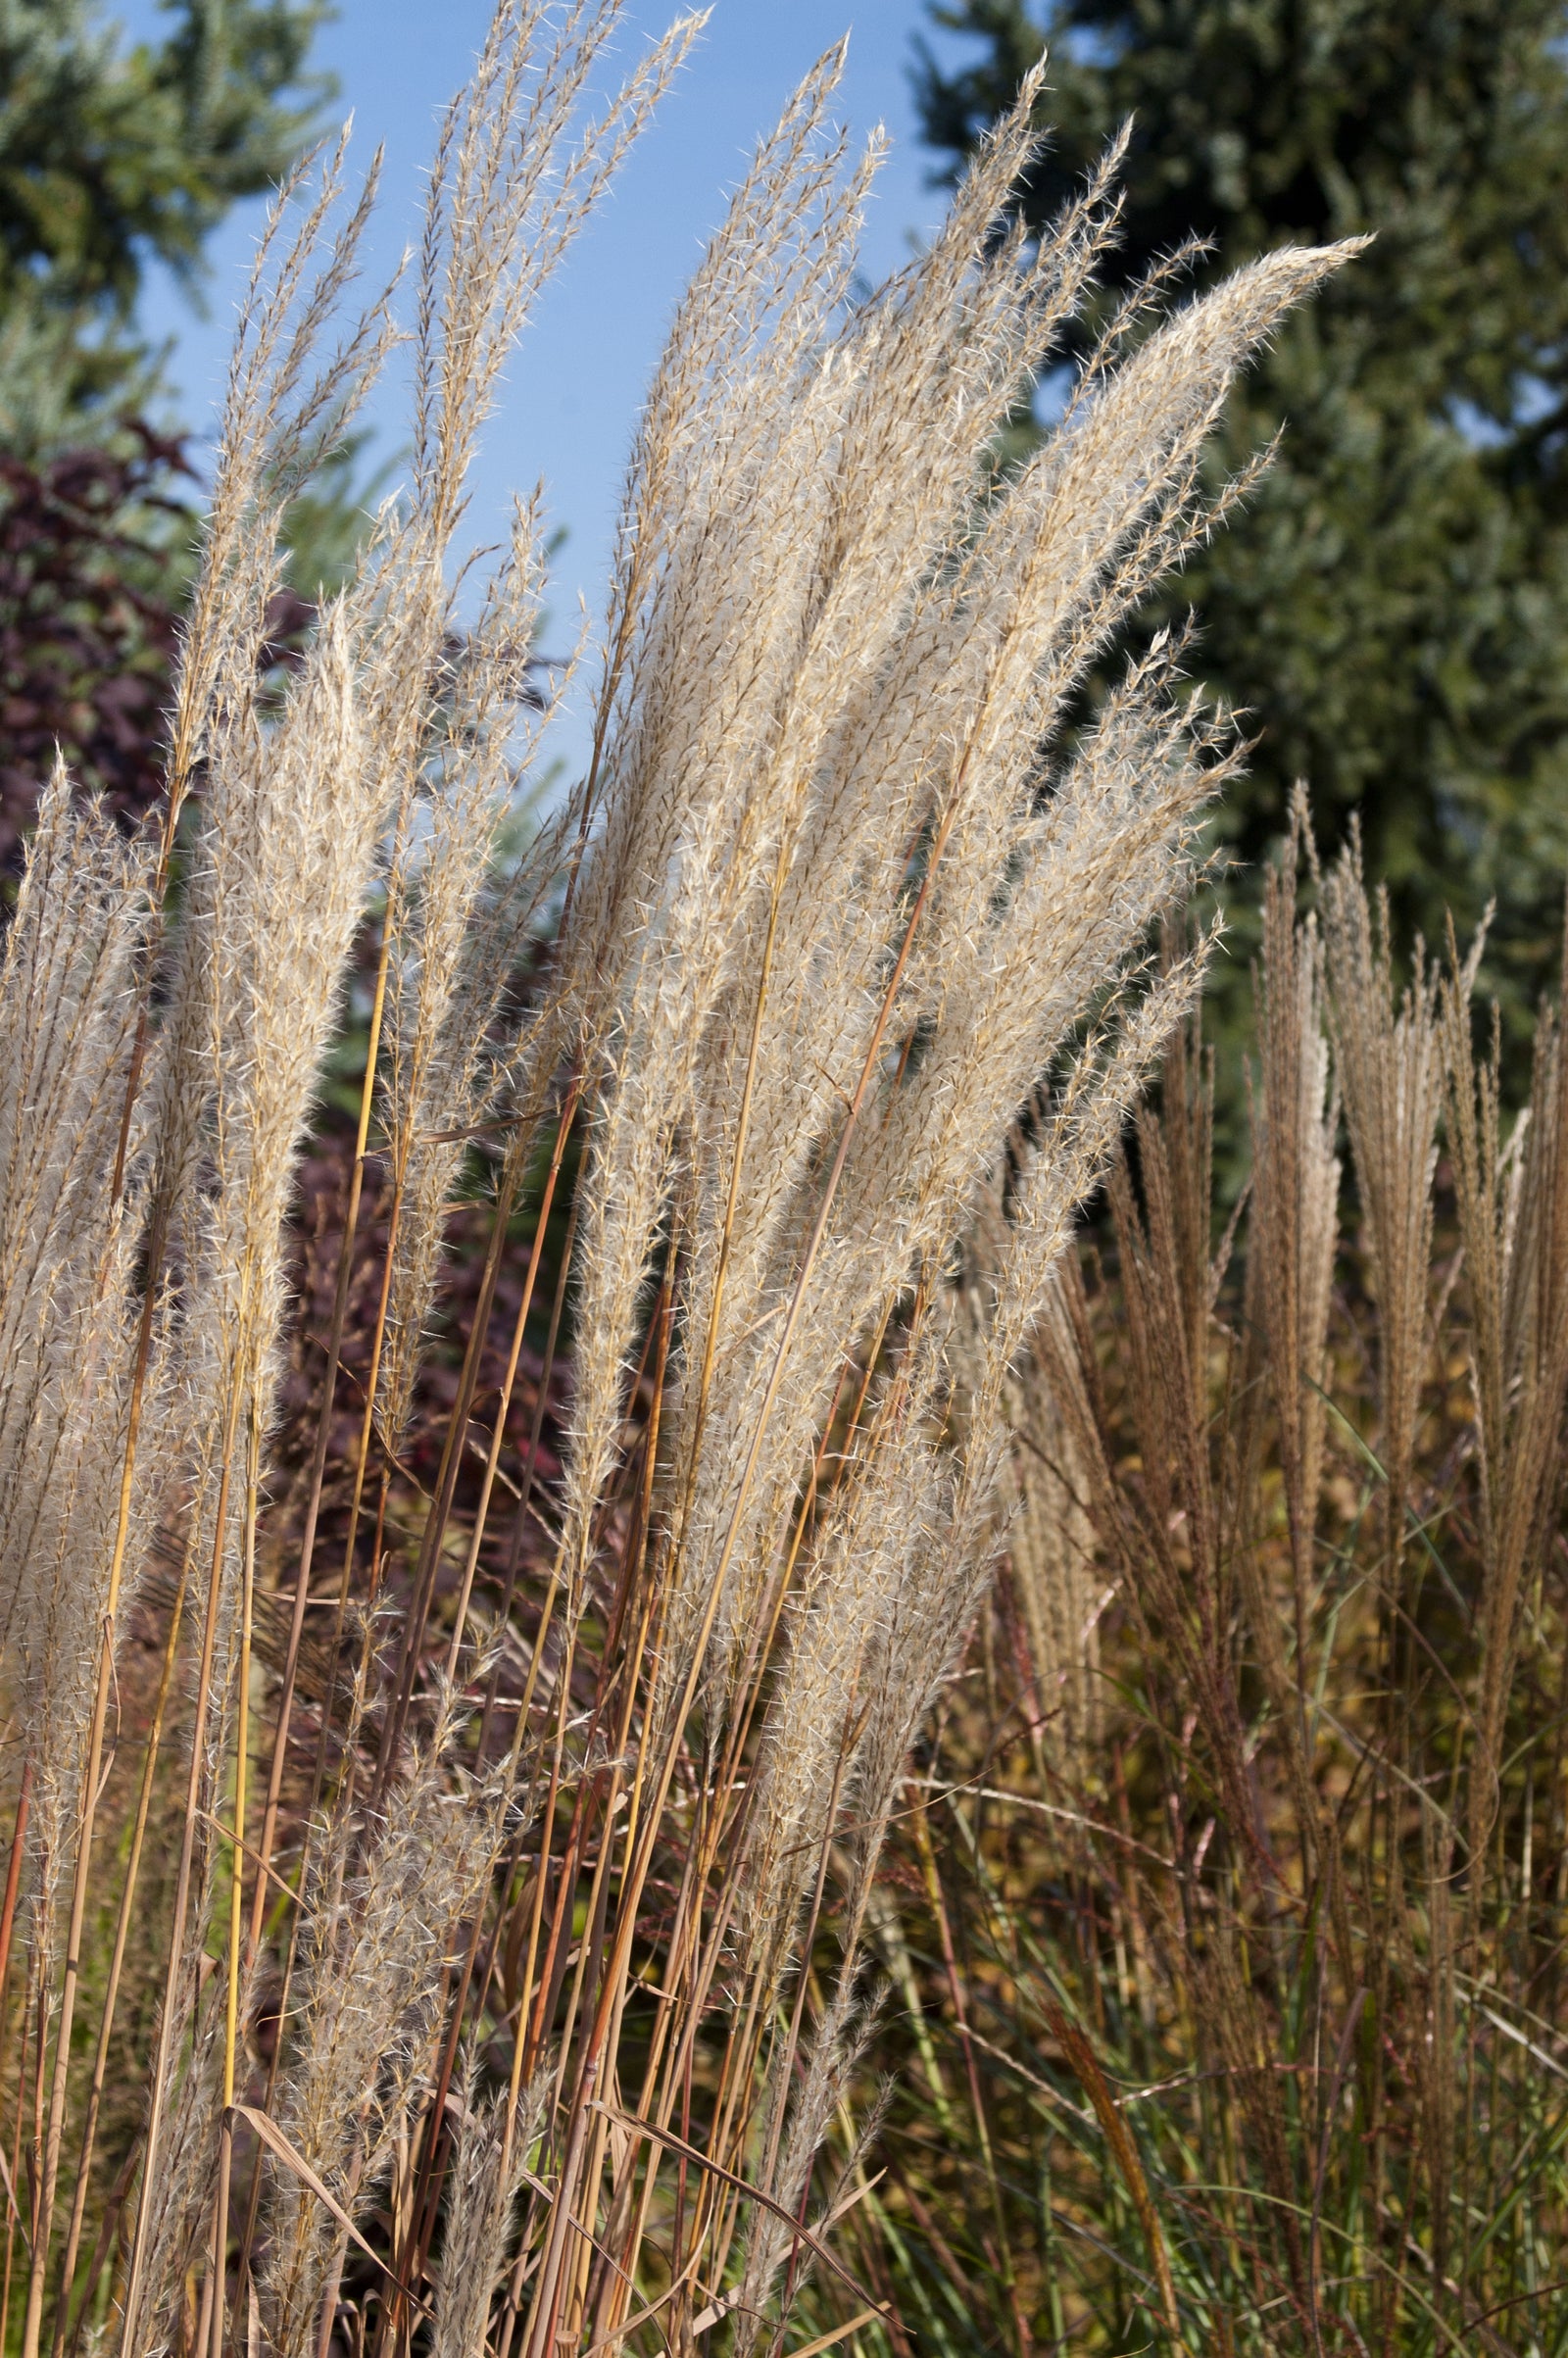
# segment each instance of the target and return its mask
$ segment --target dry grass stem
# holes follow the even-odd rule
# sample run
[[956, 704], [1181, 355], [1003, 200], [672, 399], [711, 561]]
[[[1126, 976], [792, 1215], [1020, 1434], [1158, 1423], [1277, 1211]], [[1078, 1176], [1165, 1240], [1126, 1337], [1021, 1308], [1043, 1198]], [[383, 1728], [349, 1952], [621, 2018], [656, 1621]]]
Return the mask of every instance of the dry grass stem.
[[[791, 2314], [852, 2288], [879, 2333], [900, 2331], [842, 2245], [870, 2234], [868, 2051], [888, 2035], [865, 1958], [912, 1753], [951, 1684], [1009, 1539], [1034, 1667], [1036, 1757], [1063, 1780], [1098, 1749], [1102, 1518], [1114, 1503], [1121, 1575], [1168, 1633], [1203, 1708], [1226, 1714], [1234, 1473], [1205, 1439], [1210, 1117], [1198, 1064], [1138, 1128], [1139, 1198], [1121, 1135], [1198, 994], [1210, 942], [1156, 968], [1150, 944], [1200, 869], [1203, 816], [1240, 758], [1230, 720], [1189, 690], [1179, 633], [1113, 666], [1116, 627], [1246, 486], [1205, 484], [1202, 454], [1237, 369], [1353, 246], [1279, 252], [1191, 300], [1152, 282], [1095, 352], [1038, 457], [999, 476], [995, 438], [1079, 318], [1115, 226], [1122, 141], [1042, 239], [1016, 225], [1039, 75], [978, 155], [928, 248], [870, 292], [857, 278], [858, 224], [881, 148], [853, 157], [832, 120], [842, 49], [809, 74], [737, 189], [679, 308], [636, 435], [600, 638], [543, 685], [544, 500], [519, 502], [475, 592], [466, 483], [508, 355], [702, 26], [684, 16], [603, 96], [623, 0], [502, 0], [471, 81], [443, 119], [412, 286], [413, 455], [347, 582], [285, 663], [266, 635], [290, 509], [400, 337], [392, 291], [355, 309], [374, 172], [351, 200], [342, 143], [281, 191], [242, 314], [173, 713], [162, 829], [128, 844], [58, 775], [47, 789], [0, 976], [0, 1611], [18, 1835], [6, 1919], [26, 1928], [3, 2071], [24, 2357], [72, 2354], [538, 2358], [727, 2337], [777, 2358]], [[1495, 1754], [1568, 1362], [1557, 1298], [1519, 1290], [1560, 1225], [1556, 1049], [1543, 1050], [1538, 1121], [1503, 1183], [1490, 1100], [1425, 969], [1400, 1018], [1348, 871], [1324, 920], [1342, 1068], [1387, 1317], [1386, 1443], [1403, 1499], [1413, 1460], [1435, 1091], [1479, 1104], [1469, 1222], [1495, 1235], [1494, 1340], [1484, 1354], [1491, 1663], [1475, 1746]], [[1299, 1249], [1264, 1306], [1280, 1366], [1303, 1694], [1336, 1180], [1315, 935], [1295, 932], [1282, 883], [1267, 946], [1266, 1191]], [[1109, 1172], [1145, 1391], [1147, 1501], [1129, 1504], [1082, 1344], [1090, 1310], [1062, 1264], [1082, 1203]], [[543, 731], [580, 669], [593, 702], [587, 772], [545, 818], [528, 803]], [[353, 1144], [321, 1093], [340, 1051], [361, 1060]], [[1247, 1744], [1231, 1708], [1218, 1772], [1226, 1808], [1244, 1809]], [[1216, 1946], [1210, 1982], [1250, 2025], [1244, 1969]], [[1385, 1136], [1389, 1074], [1412, 1106]]]

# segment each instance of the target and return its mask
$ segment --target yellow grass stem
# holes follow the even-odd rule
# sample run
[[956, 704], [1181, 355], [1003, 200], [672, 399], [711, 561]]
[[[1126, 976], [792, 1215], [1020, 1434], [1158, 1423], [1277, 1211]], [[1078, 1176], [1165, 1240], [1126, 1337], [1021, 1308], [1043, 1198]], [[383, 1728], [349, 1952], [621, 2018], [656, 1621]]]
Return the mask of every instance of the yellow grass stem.
[[[191, 1746], [172, 1927], [142, 2167], [142, 2191], [122, 2310], [122, 2348], [125, 2358], [135, 2352], [146, 2247], [145, 2232], [170, 2085], [177, 2015], [174, 2000], [184, 1963], [184, 1945], [196, 1835], [205, 1740], [210, 1708], [235, 1447], [246, 1387], [239, 1363], [230, 1367], [220, 1465], [212, 1557], [208, 1578], [197, 1680], [193, 1704]], [[247, 1253], [240, 1274], [238, 1324], [244, 1330], [253, 1273], [251, 1253]]]
[[[191, 1563], [191, 1548], [182, 1552], [179, 1577], [172, 1604], [158, 1686], [147, 1736], [130, 1848], [120, 1902], [68, 2231], [61, 2261], [53, 2349], [57, 2357], [65, 2342], [69, 2301], [74, 2284], [90, 2186], [90, 2174], [128, 1936], [134, 1915], [147, 1828], [154, 1793], [166, 1714], [179, 1644]], [[77, 2321], [85, 2314], [94, 2285], [91, 2271]]]

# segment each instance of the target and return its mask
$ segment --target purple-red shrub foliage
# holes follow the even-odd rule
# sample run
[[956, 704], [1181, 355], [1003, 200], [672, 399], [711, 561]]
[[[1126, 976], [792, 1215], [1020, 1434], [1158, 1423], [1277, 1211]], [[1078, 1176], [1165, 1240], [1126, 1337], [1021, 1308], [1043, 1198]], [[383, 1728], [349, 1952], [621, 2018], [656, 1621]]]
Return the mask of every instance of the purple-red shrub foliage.
[[[193, 477], [182, 440], [133, 420], [115, 445], [69, 448], [37, 461], [0, 453], [0, 864], [15, 871], [20, 838], [59, 747], [77, 782], [102, 792], [112, 808], [127, 819], [140, 814], [157, 797], [162, 782], [163, 721], [176, 641], [181, 586], [178, 477]], [[148, 541], [148, 521], [168, 523], [166, 549]]]

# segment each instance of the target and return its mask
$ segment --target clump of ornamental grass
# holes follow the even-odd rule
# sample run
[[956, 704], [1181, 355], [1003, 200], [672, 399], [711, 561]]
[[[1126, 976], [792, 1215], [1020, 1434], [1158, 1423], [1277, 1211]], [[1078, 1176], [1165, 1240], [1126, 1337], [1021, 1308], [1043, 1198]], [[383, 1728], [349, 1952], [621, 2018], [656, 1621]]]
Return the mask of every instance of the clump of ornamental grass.
[[[1211, 1081], [1198, 1032], [1185, 1026], [1165, 1053], [1159, 1106], [1143, 1108], [1111, 1165], [1102, 1220], [1057, 1269], [1017, 1386], [1010, 1491], [1068, 1493], [1044, 1558], [1027, 1507], [1008, 1529], [1009, 1563], [936, 1729], [914, 1748], [877, 1944], [904, 1996], [883, 2054], [908, 2068], [865, 2184], [863, 2264], [922, 2346], [1187, 2349], [1527, 2353], [1562, 2347], [1568, 1998], [1561, 1936], [1568, 1859], [1563, 1706], [1568, 1688], [1563, 1473], [1568, 1383], [1568, 1116], [1559, 1012], [1541, 1009], [1526, 1110], [1512, 1117], [1496, 1021], [1474, 1005], [1479, 945], [1397, 957], [1353, 845], [1299, 902], [1303, 810], [1263, 903], [1247, 1194], [1224, 1217], [1211, 1183]], [[957, 1315], [982, 1328], [1005, 1188], [969, 1254]], [[1024, 1174], [1038, 1147], [1026, 1122], [1008, 1169]], [[1092, 1685], [1099, 1717], [1087, 1732], [1077, 1697]]]
[[[1115, 227], [1117, 152], [1038, 244], [1012, 221], [1037, 82], [978, 158], [929, 249], [870, 295], [857, 292], [855, 237], [878, 151], [853, 157], [831, 123], [836, 52], [802, 86], [740, 184], [678, 310], [636, 434], [604, 623], [587, 659], [588, 771], [520, 857], [505, 857], [511, 812], [547, 712], [531, 654], [543, 581], [539, 503], [516, 509], [471, 627], [459, 622], [467, 464], [526, 315], [698, 30], [683, 18], [605, 104], [593, 95], [619, 0], [503, 0], [472, 82], [444, 119], [405, 331], [391, 291], [354, 308], [371, 183], [350, 203], [342, 150], [280, 196], [242, 316], [173, 710], [161, 828], [127, 845], [60, 779], [47, 796], [5, 955], [0, 1495], [11, 1865], [4, 1909], [6, 2312], [21, 2350], [547, 2353], [723, 2337], [775, 2350], [808, 2277], [878, 2316], [835, 2235], [876, 2119], [850, 2110], [880, 2001], [865, 1959], [880, 1857], [912, 1744], [991, 1578], [1021, 1357], [1066, 1240], [1203, 961], [1147, 969], [1150, 927], [1186, 895], [1202, 814], [1236, 759], [1227, 724], [1182, 694], [1179, 645], [1161, 640], [1070, 733], [1074, 695], [1127, 612], [1225, 508], [1202, 484], [1202, 449], [1235, 368], [1348, 249], [1279, 252], [1186, 304], [1152, 286], [1110, 329], [1039, 456], [998, 484], [987, 452], [1066, 328]], [[268, 665], [284, 515], [404, 332], [415, 381], [410, 475], [286, 676]], [[365, 984], [363, 1084], [309, 1446], [288, 1484], [273, 1484], [299, 1164], [351, 972]], [[947, 1306], [949, 1262], [1001, 1175], [1022, 1108], [1033, 1124], [961, 1350]], [[453, 1287], [445, 1237], [478, 1170], [478, 1266]], [[540, 1424], [562, 1356], [570, 1397], [547, 1462]]]

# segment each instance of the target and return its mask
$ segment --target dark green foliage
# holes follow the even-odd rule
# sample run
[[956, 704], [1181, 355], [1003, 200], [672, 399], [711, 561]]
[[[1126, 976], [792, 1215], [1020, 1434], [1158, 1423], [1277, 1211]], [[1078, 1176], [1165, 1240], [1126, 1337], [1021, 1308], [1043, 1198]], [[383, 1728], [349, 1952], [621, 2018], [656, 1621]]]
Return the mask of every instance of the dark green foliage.
[[[129, 819], [143, 813], [161, 790], [165, 712], [195, 527], [188, 501], [195, 480], [180, 438], [143, 421], [158, 391], [156, 367], [136, 329], [135, 303], [149, 263], [172, 267], [196, 296], [204, 242], [235, 200], [274, 185], [298, 156], [328, 84], [303, 74], [320, 0], [168, 0], [168, 36], [125, 48], [93, 0], [0, 0], [0, 874], [12, 878], [34, 796], [60, 749], [74, 777]], [[351, 452], [301, 507], [293, 576], [307, 596], [342, 566], [341, 545], [360, 520], [347, 484]], [[276, 637], [283, 650], [308, 610], [297, 594], [277, 600]]]
[[112, 400], [143, 357], [126, 331], [146, 265], [156, 257], [195, 285], [204, 240], [237, 198], [267, 189], [298, 154], [326, 84], [302, 80], [307, 47], [321, 11], [318, 0], [168, 0], [172, 22], [166, 39], [123, 49], [92, 0], [0, 0], [0, 312], [6, 331], [4, 377], [49, 368], [54, 406], [68, 412]]
[[1052, 152], [1030, 192], [1037, 218], [1048, 215], [1128, 114], [1136, 115], [1123, 246], [1110, 285], [1127, 282], [1194, 232], [1211, 240], [1215, 271], [1275, 245], [1375, 230], [1377, 244], [1288, 325], [1232, 408], [1214, 467], [1233, 467], [1283, 424], [1281, 458], [1248, 509], [1188, 568], [1177, 598], [1201, 614], [1199, 669], [1262, 730], [1250, 780], [1220, 822], [1236, 852], [1255, 861], [1280, 830], [1291, 782], [1305, 775], [1326, 835], [1359, 810], [1371, 870], [1389, 881], [1401, 916], [1438, 938], [1448, 906], [1463, 929], [1494, 895], [1499, 909], [1488, 978], [1522, 1014], [1547, 977], [1558, 929], [1568, 808], [1568, 13], [1559, 0], [962, 0], [932, 10], [938, 25], [979, 38], [979, 53], [950, 71], [925, 54], [919, 88], [928, 139], [957, 164], [1050, 37]]

